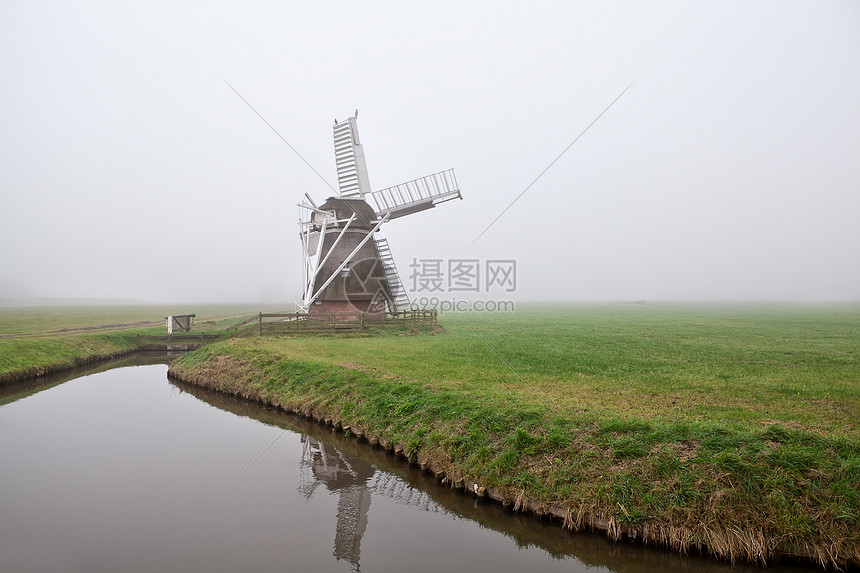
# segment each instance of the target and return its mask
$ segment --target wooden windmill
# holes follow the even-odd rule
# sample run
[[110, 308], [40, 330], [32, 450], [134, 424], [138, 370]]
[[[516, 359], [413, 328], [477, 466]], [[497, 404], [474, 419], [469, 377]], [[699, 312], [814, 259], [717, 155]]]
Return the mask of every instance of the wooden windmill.
[[371, 191], [363, 149], [358, 134], [356, 114], [343, 121], [335, 121], [333, 128], [335, 159], [338, 174], [339, 194], [318, 205], [306, 194], [301, 204], [299, 226], [303, 252], [303, 297], [299, 305], [301, 312], [316, 314], [348, 311], [369, 313], [396, 312], [408, 309], [409, 300], [396, 269], [388, 243], [379, 232], [384, 222], [435, 207], [439, 203], [462, 197], [452, 168], [378, 191]]

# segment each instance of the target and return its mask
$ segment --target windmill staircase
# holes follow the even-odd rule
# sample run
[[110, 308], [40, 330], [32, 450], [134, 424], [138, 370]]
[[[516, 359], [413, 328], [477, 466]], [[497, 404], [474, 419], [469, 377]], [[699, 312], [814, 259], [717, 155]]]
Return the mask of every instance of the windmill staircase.
[[382, 263], [387, 282], [393, 298], [389, 303], [389, 312], [401, 312], [410, 309], [410, 302], [407, 294], [400, 280], [387, 239], [382, 237], [377, 234], [374, 238], [379, 256]]

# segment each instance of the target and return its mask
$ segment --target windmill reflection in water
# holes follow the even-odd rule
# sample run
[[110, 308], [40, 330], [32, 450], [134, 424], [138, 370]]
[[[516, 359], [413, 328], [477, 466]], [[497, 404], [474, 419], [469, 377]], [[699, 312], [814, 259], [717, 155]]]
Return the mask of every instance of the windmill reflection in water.
[[455, 516], [424, 492], [416, 488], [394, 475], [380, 471], [373, 465], [358, 457], [345, 454], [334, 447], [321, 442], [310, 436], [302, 435], [302, 455], [300, 465], [300, 480], [298, 490], [308, 501], [321, 484], [330, 492], [338, 492], [337, 517], [333, 555], [339, 560], [346, 560], [358, 572], [361, 541], [367, 526], [371, 500], [374, 495], [388, 498], [399, 504], [431, 512]]

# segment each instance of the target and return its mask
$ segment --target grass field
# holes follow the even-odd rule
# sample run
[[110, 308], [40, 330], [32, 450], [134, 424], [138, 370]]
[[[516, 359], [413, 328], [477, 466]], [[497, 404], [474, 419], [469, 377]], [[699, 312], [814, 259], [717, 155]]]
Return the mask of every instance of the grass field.
[[301, 411], [314, 411], [365, 431], [383, 435], [456, 474], [504, 491], [513, 499], [524, 498], [569, 510], [571, 527], [584, 524], [590, 515], [610, 520], [619, 532], [687, 550], [705, 546], [719, 556], [763, 561], [781, 553], [809, 553], [823, 564], [860, 562], [860, 306], [778, 307], [628, 306], [531, 307], [512, 314], [445, 315], [441, 321], [447, 333], [406, 336], [378, 332], [362, 338], [254, 338], [219, 343], [182, 358], [172, 369], [184, 379], [204, 379], [223, 390], [261, 398]]
[[289, 341], [267, 339], [245, 342], [293, 358], [377, 369], [388, 374], [445, 387], [471, 388], [490, 395], [517, 396], [550, 408], [562, 401], [581, 410], [622, 417], [629, 415], [648, 420], [707, 421], [756, 428], [766, 419], [831, 435], [860, 439], [860, 309], [700, 308], [660, 306], [655, 308], [597, 307], [532, 308], [513, 314], [446, 315], [441, 322], [448, 332], [441, 336], [362, 338], [294, 338]]
[[136, 335], [166, 335], [164, 315], [192, 313], [197, 315], [193, 332], [214, 332], [236, 323], [243, 317], [261, 312], [257, 305], [224, 305], [71, 306], [67, 307], [0, 307], [0, 382], [18, 379], [73, 367], [95, 359], [106, 358], [134, 350], [140, 342]]

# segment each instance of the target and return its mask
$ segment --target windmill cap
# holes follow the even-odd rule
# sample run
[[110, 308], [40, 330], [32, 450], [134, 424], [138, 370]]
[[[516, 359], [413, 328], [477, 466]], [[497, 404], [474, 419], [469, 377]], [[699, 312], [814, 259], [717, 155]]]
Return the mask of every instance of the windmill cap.
[[[348, 219], [354, 214], [358, 215], [349, 228], [362, 229], [372, 229], [378, 217], [373, 208], [365, 201], [359, 198], [330, 197], [318, 209], [322, 211], [334, 211], [335, 215], [338, 220]], [[318, 214], [314, 214], [315, 219]]]

